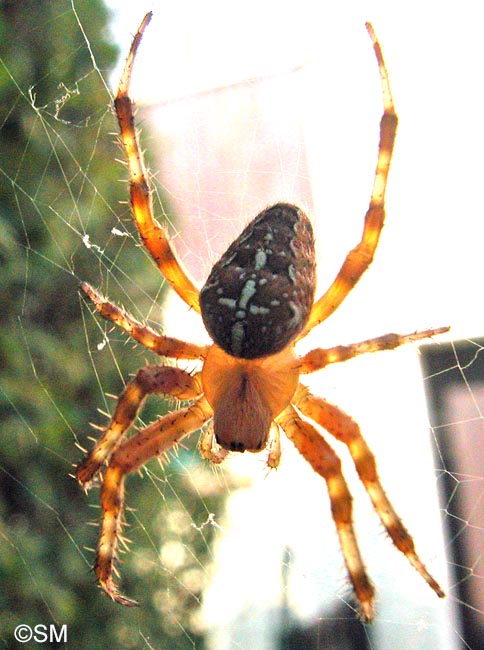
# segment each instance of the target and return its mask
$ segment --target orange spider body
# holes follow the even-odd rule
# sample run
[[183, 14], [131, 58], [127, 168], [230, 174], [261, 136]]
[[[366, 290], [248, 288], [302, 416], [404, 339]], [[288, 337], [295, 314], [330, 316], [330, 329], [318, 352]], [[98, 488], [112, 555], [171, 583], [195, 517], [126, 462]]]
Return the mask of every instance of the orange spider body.
[[214, 431], [216, 442], [225, 449], [232, 451], [258, 451], [266, 447], [271, 423], [291, 401], [298, 384], [299, 362], [290, 344], [306, 325], [314, 299], [315, 285], [315, 254], [312, 227], [306, 215], [294, 205], [278, 204], [265, 210], [252, 221], [214, 266], [200, 294], [201, 315], [208, 332], [216, 343], [207, 356], [202, 373], [204, 393], [214, 411]]
[[217, 443], [224, 449], [231, 451], [259, 451], [265, 448], [268, 440], [271, 423], [290, 403], [298, 385], [299, 377], [299, 359], [291, 346], [277, 354], [259, 359], [247, 360], [230, 356], [214, 344], [209, 351], [202, 372], [202, 382], [205, 395], [213, 410], [214, 435]]
[[[202, 371], [191, 374], [174, 366], [156, 365], [142, 367], [120, 396], [114, 414], [93, 449], [77, 468], [76, 478], [85, 490], [106, 464], [101, 487], [102, 522], [95, 567], [100, 587], [115, 601], [128, 606], [137, 604], [119, 593], [113, 579], [114, 566], [121, 537], [125, 478], [151, 458], [163, 455], [185, 437], [213, 419], [213, 431], [209, 427], [200, 440], [200, 455], [218, 464], [230, 452], [268, 450], [267, 466], [276, 468], [280, 459], [279, 430], [283, 431], [316, 472], [325, 480], [348, 574], [364, 619], [371, 620], [374, 614], [374, 590], [361, 557], [352, 520], [352, 499], [337, 455], [321, 433], [321, 429], [346, 445], [358, 474], [390, 538], [439, 597], [445, 594], [418, 557], [411, 537], [389, 501], [378, 478], [375, 460], [357, 425], [344, 411], [309, 392], [299, 379], [303, 375], [368, 352], [392, 349], [402, 344], [444, 332], [449, 328], [427, 330], [406, 335], [390, 334], [351, 345], [312, 350], [300, 358], [295, 351], [295, 344], [336, 310], [372, 262], [384, 221], [384, 198], [397, 124], [397, 120], [383, 57], [371, 25], [367, 25], [376, 56], [382, 84], [384, 110], [380, 125], [380, 144], [373, 188], [360, 242], [349, 252], [329, 289], [314, 301], [315, 277], [314, 244], [311, 223], [298, 207], [281, 202], [258, 214], [215, 265], [200, 293], [178, 259], [162, 226], [155, 219], [133, 117], [129, 88], [135, 54], [152, 14], [147, 14], [134, 38], [114, 103], [129, 171], [132, 212], [142, 240], [165, 278], [191, 309], [200, 313], [214, 344], [206, 346], [164, 336], [136, 320], [85, 283], [81, 286], [102, 316], [122, 328], [131, 337], [160, 356], [202, 361]], [[125, 439], [146, 397], [152, 394], [172, 395], [190, 404], [163, 417]]]

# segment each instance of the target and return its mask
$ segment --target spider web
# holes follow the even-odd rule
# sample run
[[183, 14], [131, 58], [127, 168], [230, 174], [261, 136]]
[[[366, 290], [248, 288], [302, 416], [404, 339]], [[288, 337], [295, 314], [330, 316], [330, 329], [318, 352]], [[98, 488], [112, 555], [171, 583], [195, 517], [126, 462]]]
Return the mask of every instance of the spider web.
[[[102, 178], [102, 161], [121, 157], [109, 133], [115, 129], [108, 90], [88, 122], [70, 122], [68, 108], [83, 91], [84, 72], [75, 87], [58, 87], [44, 103], [27, 87], [19, 89], [42, 136], [31, 130], [30, 145], [38, 141], [50, 160], [25, 206], [27, 159], [2, 170], [5, 194], [14, 195], [15, 217], [26, 234], [22, 246], [4, 229], [1, 254], [14, 248], [22, 300], [14, 317], [17, 372], [4, 371], [0, 388], [10, 415], [3, 430], [13, 446], [0, 451], [1, 492], [19, 494], [15, 510], [6, 510], [0, 548], [7, 568], [14, 564], [26, 604], [37, 602], [33, 619], [1, 601], [0, 638], [8, 648], [14, 623], [68, 624], [70, 635], [86, 647], [103, 647], [103, 635], [118, 647], [241, 648], [391, 648], [480, 649], [484, 616], [483, 517], [484, 471], [479, 451], [483, 441], [481, 263], [482, 226], [476, 155], [484, 144], [479, 116], [482, 100], [474, 85], [483, 47], [476, 30], [478, 3], [468, 3], [463, 11], [438, 4], [439, 27], [436, 31], [434, 6], [409, 3], [397, 11], [378, 1], [321, 10], [309, 1], [293, 9], [249, 3], [240, 15], [217, 1], [203, 7], [188, 1], [175, 8], [145, 6], [156, 11], [140, 51], [133, 84], [152, 180], [157, 214], [168, 223], [180, 255], [198, 281], [248, 219], [273, 201], [296, 201], [312, 213], [318, 242], [320, 287], [327, 286], [359, 236], [372, 181], [381, 108], [379, 80], [364, 21], [373, 21], [385, 54], [401, 121], [388, 195], [388, 218], [376, 259], [369, 272], [332, 318], [309, 336], [300, 349], [349, 343], [385, 333], [452, 325], [451, 343], [421, 353], [414, 347], [357, 359], [309, 378], [311, 389], [348, 411], [358, 422], [377, 459], [382, 481], [431, 572], [447, 586], [448, 598], [440, 602], [393, 548], [380, 527], [343, 451], [337, 444], [354, 497], [355, 519], [361, 548], [378, 593], [378, 618], [371, 627], [357, 623], [323, 483], [286, 443], [281, 468], [267, 475], [261, 457], [242, 455], [215, 473], [198, 461], [195, 438], [160, 468], [153, 462], [129, 480], [127, 497], [130, 549], [120, 566], [123, 589], [144, 602], [139, 610], [121, 610], [100, 597], [88, 572], [98, 529], [85, 525], [99, 513], [80, 510], [84, 501], [97, 506], [97, 489], [85, 498], [67, 476], [79, 455], [74, 444], [87, 445], [88, 421], [104, 422], [85, 402], [110, 412], [123, 383], [149, 356], [99, 320], [77, 295], [77, 281], [86, 279], [142, 318], [183, 339], [204, 341], [199, 319], [167, 291], [136, 237], [127, 206], [123, 167], [114, 166], [114, 177]], [[79, 3], [59, 1], [57, 19], [68, 13], [77, 25], [71, 55], [82, 45], [90, 54], [90, 74], [112, 85]], [[42, 298], [31, 307], [33, 279], [41, 275], [46, 304], [50, 286], [65, 278], [66, 288], [49, 315], [59, 326], [39, 328], [31, 313], [42, 308]], [[143, 12], [142, 2], [127, 10], [114, 4], [112, 31], [124, 55]], [[93, 146], [73, 171], [76, 131], [89, 128]], [[64, 375], [52, 378], [48, 369], [60, 354], [69, 363]], [[63, 318], [77, 353], [49, 338], [61, 335]], [[148, 422], [169, 405], [149, 402], [141, 417]], [[49, 174], [60, 174], [62, 191], [49, 195]], [[28, 527], [37, 512], [49, 522], [45, 530]], [[62, 458], [63, 478], [48, 471], [53, 458]], [[59, 581], [50, 586], [46, 577], [53, 566], [61, 570]], [[69, 197], [71, 212], [59, 211], [61, 193]], [[13, 473], [13, 462], [28, 464], [28, 475]], [[41, 425], [35, 403], [52, 414]], [[55, 543], [65, 555], [50, 557], [47, 549]], [[64, 315], [75, 311], [79, 318], [74, 335], [74, 321]], [[67, 375], [76, 375], [76, 388], [68, 388]], [[465, 615], [472, 619], [473, 633], [466, 630]], [[6, 74], [15, 79], [16, 69], [7, 65]]]

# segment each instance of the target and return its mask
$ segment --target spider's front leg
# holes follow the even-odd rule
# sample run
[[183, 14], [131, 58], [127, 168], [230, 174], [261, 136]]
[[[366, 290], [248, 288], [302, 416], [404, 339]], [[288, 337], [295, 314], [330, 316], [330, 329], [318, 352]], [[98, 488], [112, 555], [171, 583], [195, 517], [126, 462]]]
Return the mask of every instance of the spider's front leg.
[[374, 588], [367, 574], [357, 541], [352, 518], [352, 497], [342, 472], [340, 460], [335, 452], [316, 429], [308, 422], [301, 419], [293, 407], [289, 406], [276, 420], [300, 453], [326, 482], [331, 505], [332, 514], [336, 527], [344, 559], [354, 591], [366, 620], [370, 621], [374, 615]]
[[171, 395], [180, 399], [193, 399], [201, 395], [201, 386], [199, 375], [192, 376], [187, 372], [175, 367], [153, 365], [140, 369], [133, 380], [129, 382], [120, 396], [114, 413], [110, 423], [92, 450], [76, 469], [76, 478], [82, 487], [87, 490], [91, 486], [92, 480], [104, 463], [108, 462], [113, 452], [121, 443], [124, 436], [134, 420], [143, 403], [146, 396], [150, 394], [160, 394]]
[[191, 406], [166, 415], [141, 431], [119, 446], [113, 453], [105, 474], [101, 489], [102, 522], [95, 566], [95, 571], [101, 588], [113, 601], [129, 606], [134, 606], [138, 603], [120, 594], [113, 579], [114, 566], [119, 541], [124, 541], [121, 535], [124, 500], [124, 484], [126, 476], [144, 465], [150, 458], [162, 455], [175, 445], [183, 438], [199, 428], [212, 416], [212, 409], [203, 397]]
[[346, 445], [354, 463], [357, 473], [369, 496], [376, 512], [394, 544], [406, 557], [410, 563], [439, 597], [444, 597], [445, 593], [439, 584], [428, 571], [417, 553], [413, 539], [401, 520], [387, 496], [381, 484], [378, 474], [374, 455], [368, 446], [361, 433], [359, 426], [352, 418], [339, 408], [319, 397], [312, 395], [307, 388], [300, 384], [294, 398], [294, 404], [303, 415], [314, 421], [338, 440]]

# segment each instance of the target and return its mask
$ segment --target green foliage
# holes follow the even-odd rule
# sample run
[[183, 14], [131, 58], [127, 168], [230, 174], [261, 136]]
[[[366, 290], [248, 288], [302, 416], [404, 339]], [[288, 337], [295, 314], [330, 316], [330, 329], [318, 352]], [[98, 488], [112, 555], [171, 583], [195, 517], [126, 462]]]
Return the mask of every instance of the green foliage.
[[[150, 303], [146, 296], [158, 297], [160, 278], [135, 238], [115, 236], [112, 227], [133, 234], [127, 199], [123, 168], [114, 160], [121, 155], [112, 134], [116, 129], [106, 78], [118, 54], [107, 38], [108, 12], [99, 0], [53, 1], [13, 0], [0, 3], [0, 263], [1, 267], [0, 354], [0, 639], [5, 647], [13, 647], [12, 632], [17, 623], [68, 625], [68, 646], [82, 648], [142, 648], [149, 637], [149, 647], [201, 648], [202, 640], [191, 626], [208, 564], [210, 526], [198, 530], [192, 523], [203, 524], [212, 505], [210, 497], [200, 498], [188, 477], [196, 454], [184, 449], [177, 460], [162, 468], [153, 463], [144, 477], [134, 476], [128, 483], [128, 505], [136, 511], [127, 514], [131, 550], [122, 563], [123, 590], [143, 603], [140, 609], [127, 609], [110, 602], [96, 588], [91, 565], [97, 530], [87, 524], [98, 517], [96, 489], [87, 498], [69, 475], [81, 455], [74, 443], [89, 447], [87, 422], [103, 422], [96, 407], [112, 410], [113, 400], [107, 401], [103, 390], [119, 393], [128, 374], [144, 363], [147, 352], [126, 347], [122, 334], [113, 333], [104, 349], [97, 349], [109, 328], [95, 317], [78, 294], [79, 280], [88, 280], [142, 316]], [[207, 484], [204, 473], [197, 489]]]

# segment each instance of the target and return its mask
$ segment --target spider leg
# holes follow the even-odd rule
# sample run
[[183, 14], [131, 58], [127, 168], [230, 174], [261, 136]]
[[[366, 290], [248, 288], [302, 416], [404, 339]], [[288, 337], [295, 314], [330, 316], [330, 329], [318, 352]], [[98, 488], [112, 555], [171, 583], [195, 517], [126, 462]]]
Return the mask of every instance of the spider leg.
[[84, 282], [81, 287], [102, 317], [111, 321], [122, 329], [134, 339], [160, 356], [181, 359], [204, 359], [208, 350], [208, 346], [199, 345], [161, 335], [145, 324], [139, 322], [123, 309], [108, 300], [89, 284]]
[[309, 333], [311, 329], [326, 319], [336, 310], [353, 288], [370, 265], [377, 247], [385, 216], [385, 193], [395, 139], [398, 120], [395, 110], [390, 87], [388, 75], [380, 47], [372, 27], [368, 22], [366, 25], [372, 41], [379, 69], [382, 87], [384, 111], [380, 123], [380, 138], [377, 162], [372, 193], [368, 210], [365, 217], [363, 233], [361, 240], [355, 248], [347, 255], [341, 268], [333, 282], [325, 293], [314, 304], [307, 324], [298, 338], [302, 338]]
[[167, 394], [182, 399], [192, 399], [198, 397], [202, 392], [200, 379], [198, 374], [193, 376], [187, 372], [175, 367], [153, 365], [145, 367], [140, 369], [133, 380], [129, 382], [120, 396], [110, 423], [94, 447], [84, 460], [76, 468], [76, 478], [85, 491], [91, 487], [92, 480], [103, 464], [108, 462], [114, 450], [119, 447], [124, 436], [135, 419], [138, 412], [148, 394]]
[[129, 96], [129, 92], [132, 70], [138, 47], [145, 29], [151, 19], [151, 13], [147, 13], [143, 20], [133, 40], [132, 44], [118, 88], [114, 104], [116, 114], [119, 125], [121, 141], [125, 154], [128, 166], [132, 212], [141, 238], [161, 272], [172, 287], [189, 306], [200, 312], [197, 288], [179, 259], [168, 239], [167, 234], [154, 217], [152, 199], [138, 139], [138, 135], [134, 124], [133, 103]]
[[416, 552], [414, 541], [398, 516], [383, 489], [377, 473], [375, 458], [361, 434], [358, 424], [348, 415], [344, 411], [322, 399], [311, 394], [308, 389], [300, 384], [296, 392], [293, 402], [297, 408], [305, 416], [316, 422], [338, 440], [342, 442], [347, 446], [360, 479], [364, 486], [380, 519], [394, 544], [407, 558], [412, 565], [439, 597], [444, 597], [445, 593], [437, 582], [430, 574]]
[[370, 621], [374, 615], [374, 588], [368, 577], [358, 545], [352, 521], [352, 497], [341, 470], [341, 462], [336, 453], [316, 429], [309, 423], [301, 419], [293, 407], [289, 405], [276, 420], [301, 454], [310, 464], [316, 472], [324, 478], [327, 485], [331, 506], [332, 513], [349, 576], [357, 599], [361, 606], [365, 620]]
[[183, 438], [199, 428], [212, 416], [212, 411], [206, 400], [202, 398], [191, 406], [166, 415], [139, 432], [116, 449], [106, 470], [101, 490], [102, 523], [95, 564], [95, 570], [101, 589], [114, 601], [127, 606], [134, 606], [138, 603], [120, 594], [113, 579], [118, 545], [121, 535], [124, 500], [124, 485], [126, 475], [138, 469], [153, 457], [162, 455], [175, 445]]
[[318, 348], [309, 352], [301, 358], [300, 374], [304, 374], [311, 373], [324, 367], [332, 363], [339, 363], [353, 358], [359, 355], [373, 352], [393, 349], [407, 343], [431, 337], [438, 334], [444, 333], [450, 329], [448, 326], [439, 328], [420, 331], [405, 335], [401, 335], [393, 333], [345, 346], [336, 346], [328, 349]]

